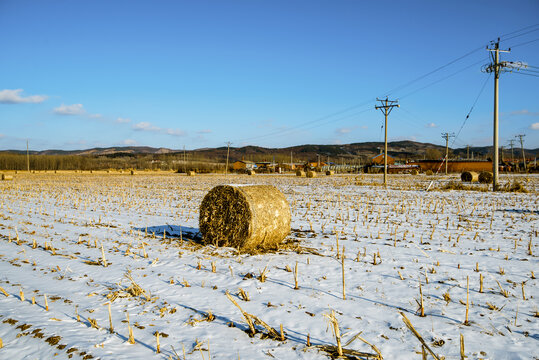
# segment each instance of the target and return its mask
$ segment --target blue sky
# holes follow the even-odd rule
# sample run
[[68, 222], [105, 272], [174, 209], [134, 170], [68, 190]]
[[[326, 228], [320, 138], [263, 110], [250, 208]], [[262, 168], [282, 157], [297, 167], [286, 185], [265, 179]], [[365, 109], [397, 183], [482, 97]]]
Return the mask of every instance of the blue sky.
[[[539, 1], [403, 1], [380, 2], [343, 0], [267, 1], [248, 0], [226, 1], [61, 1], [0, 0], [0, 149], [25, 149], [28, 138], [32, 149], [69, 149], [129, 145], [192, 149], [222, 146], [229, 140], [234, 146], [253, 145], [281, 147], [311, 143], [332, 144], [383, 140], [383, 113], [374, 109], [376, 97], [386, 96], [399, 100], [401, 107], [391, 113], [388, 126], [389, 140], [405, 139], [442, 144], [441, 132], [459, 132], [466, 115], [480, 93], [474, 109], [452, 147], [492, 145], [493, 79], [480, 70], [489, 60], [485, 45], [502, 35], [501, 48], [513, 47], [510, 54], [502, 54], [502, 60], [525, 62], [534, 67], [527, 74], [502, 73], [500, 83], [500, 146], [518, 134], [525, 134], [525, 147], [539, 148], [539, 76], [539, 50]], [[409, 85], [402, 86], [467, 54], [463, 58]]]

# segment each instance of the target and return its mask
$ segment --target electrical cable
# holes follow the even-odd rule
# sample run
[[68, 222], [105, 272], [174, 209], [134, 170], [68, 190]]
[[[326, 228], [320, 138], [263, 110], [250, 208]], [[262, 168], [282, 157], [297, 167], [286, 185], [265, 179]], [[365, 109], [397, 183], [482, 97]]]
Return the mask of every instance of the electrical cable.
[[453, 139], [451, 146], [453, 146], [454, 143], [459, 136], [466, 123], [470, 116], [478, 101], [486, 86], [486, 85], [492, 74], [493, 73], [489, 73], [489, 75], [485, 80], [479, 92], [479, 93], [473, 103], [461, 126], [457, 133]]
[[511, 49], [516, 47], [521, 46], [534, 42], [539, 41], [539, 38], [536, 38], [536, 39], [521, 43], [511, 46], [510, 47]]
[[539, 26], [539, 23], [535, 23], [537, 24], [530, 25], [515, 31], [501, 35], [500, 38], [504, 38], [506, 36], [514, 34], [528, 29], [531, 28]]
[[535, 29], [534, 29], [521, 34], [515, 35], [508, 38], [505, 38], [504, 41], [505, 41], [515, 38], [531, 33], [537, 31], [539, 31], [539, 28]]
[[413, 91], [403, 96], [399, 97], [399, 99], [402, 99], [414, 94], [427, 88], [436, 84], [453, 76], [458, 74], [463, 71], [468, 69], [485, 61], [484, 59], [469, 65], [449, 75], [439, 79], [427, 85]]
[[408, 82], [395, 88], [391, 90], [383, 96], [381, 97], [385, 97], [388, 96], [397, 91], [401, 90], [422, 79], [445, 68], [462, 59], [478, 51], [483, 49], [484, 47], [482, 46], [471, 51], [453, 60], [448, 63], [437, 68]]

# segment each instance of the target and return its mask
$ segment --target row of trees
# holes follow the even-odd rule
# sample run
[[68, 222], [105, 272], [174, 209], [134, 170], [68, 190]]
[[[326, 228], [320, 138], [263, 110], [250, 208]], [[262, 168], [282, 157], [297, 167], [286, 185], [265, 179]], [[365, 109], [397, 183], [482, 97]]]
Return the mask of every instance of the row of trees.
[[195, 170], [198, 172], [209, 172], [224, 171], [224, 164], [213, 162], [208, 159], [200, 158], [201, 157], [185, 159], [182, 154], [137, 155], [131, 154], [116, 154], [105, 156], [75, 155], [30, 155], [28, 159], [24, 154], [0, 153], [0, 170], [27, 170], [29, 159], [29, 164], [30, 170], [48, 171], [61, 170], [82, 170], [86, 171], [93, 170], [119, 169], [156, 170], [172, 170], [176, 171]]

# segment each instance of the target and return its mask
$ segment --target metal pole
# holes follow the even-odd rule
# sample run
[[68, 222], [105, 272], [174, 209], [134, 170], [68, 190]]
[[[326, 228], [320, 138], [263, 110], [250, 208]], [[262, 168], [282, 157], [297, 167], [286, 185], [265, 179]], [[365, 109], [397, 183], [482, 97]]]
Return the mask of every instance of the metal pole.
[[30, 172], [30, 168], [29, 153], [29, 148], [28, 139], [27, 142], [27, 171]]
[[494, 54], [495, 52], [494, 77], [494, 113], [493, 136], [493, 191], [496, 191], [498, 186], [499, 181], [498, 166], [498, 135], [499, 131], [498, 120], [498, 105], [499, 91], [498, 87], [499, 77], [499, 41], [495, 45]]
[[386, 100], [386, 107], [384, 112], [385, 116], [385, 123], [384, 128], [385, 132], [384, 149], [384, 175], [383, 182], [385, 187], [387, 184], [387, 151], [387, 120], [388, 116], [387, 99]]
[[226, 161], [225, 174], [225, 178], [227, 175], [228, 168], [229, 156], [229, 148], [231, 143], [229, 142], [227, 142], [227, 154]]

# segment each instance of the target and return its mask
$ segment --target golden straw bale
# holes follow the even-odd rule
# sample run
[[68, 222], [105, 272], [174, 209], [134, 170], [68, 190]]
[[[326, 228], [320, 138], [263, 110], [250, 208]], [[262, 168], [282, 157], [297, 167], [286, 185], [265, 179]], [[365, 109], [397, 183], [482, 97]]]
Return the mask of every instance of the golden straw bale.
[[308, 178], [313, 178], [317, 176], [317, 173], [314, 171], [309, 171], [311, 170], [307, 171], [306, 176]]
[[255, 170], [250, 169], [246, 171], [246, 174], [249, 175], [253, 175], [257, 174], [255, 172]]
[[335, 174], [336, 173], [332, 170], [327, 170], [326, 173], [327, 176], [330, 176]]
[[276, 249], [290, 232], [291, 214], [289, 204], [284, 195], [276, 188], [270, 185], [220, 185], [210, 190], [204, 197], [200, 206], [199, 227], [205, 244], [211, 244], [217, 246], [231, 246], [243, 251], [250, 251], [256, 249]]
[[2, 180], [13, 180], [13, 176], [11, 175], [2, 174], [1, 177]]
[[301, 177], [305, 176], [305, 172], [301, 170], [297, 170], [296, 172], [296, 176]]
[[192, 170], [190, 170], [186, 172], [186, 175], [189, 176], [195, 176], [196, 174], [196, 172]]
[[410, 173], [414, 176], [419, 174], [418, 170], [416, 169], [412, 169]]
[[475, 182], [479, 181], [479, 174], [476, 172], [470, 171], [466, 171], [461, 174], [461, 180], [464, 182]]
[[485, 184], [489, 184], [493, 182], [493, 174], [490, 172], [486, 171], [482, 171], [479, 175], [478, 177], [478, 181], [481, 183]]

